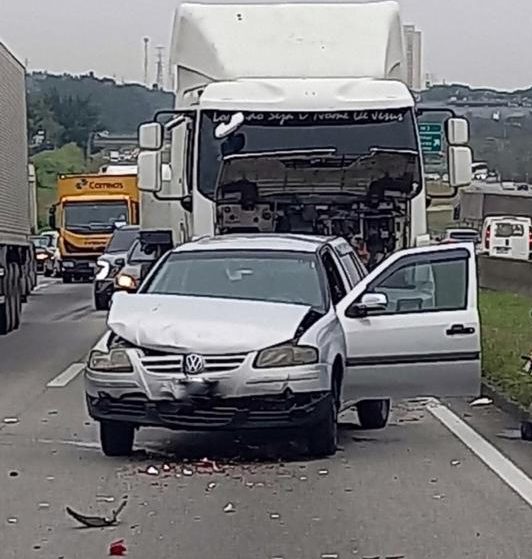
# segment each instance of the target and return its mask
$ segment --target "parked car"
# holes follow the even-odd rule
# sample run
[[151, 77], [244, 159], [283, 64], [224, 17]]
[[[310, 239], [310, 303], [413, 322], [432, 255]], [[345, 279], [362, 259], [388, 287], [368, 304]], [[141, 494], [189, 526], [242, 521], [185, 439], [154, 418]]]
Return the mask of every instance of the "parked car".
[[356, 405], [361, 426], [366, 429], [381, 429], [388, 423], [391, 398], [423, 396], [477, 396], [480, 391], [480, 340], [475, 253], [471, 243], [428, 246], [395, 252], [368, 274], [351, 246], [343, 239], [290, 235], [232, 235], [204, 239], [180, 245], [158, 261], [135, 294], [115, 293], [108, 319], [109, 329], [91, 350], [85, 371], [86, 399], [90, 416], [99, 422], [102, 451], [111, 457], [131, 453], [136, 429], [145, 425], [190, 430], [300, 428], [313, 455], [330, 455], [336, 451], [338, 413], [343, 405]]
[[109, 242], [103, 255], [98, 259], [97, 264], [98, 268], [96, 273], [93, 287], [94, 303], [96, 310], [108, 310], [115, 288], [115, 278], [126, 262], [126, 256], [132, 245], [138, 237], [140, 227], [131, 225], [132, 226], [124, 226], [115, 230]]

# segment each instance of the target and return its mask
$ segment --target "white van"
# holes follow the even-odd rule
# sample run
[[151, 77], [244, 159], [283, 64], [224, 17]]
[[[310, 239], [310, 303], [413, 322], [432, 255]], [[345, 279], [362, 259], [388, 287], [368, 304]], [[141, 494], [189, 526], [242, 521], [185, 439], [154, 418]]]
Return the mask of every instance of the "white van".
[[486, 218], [483, 229], [483, 238], [485, 251], [489, 256], [515, 259], [520, 260], [529, 260], [532, 252], [532, 219], [527, 217], [506, 216], [504, 217], [496, 217]]

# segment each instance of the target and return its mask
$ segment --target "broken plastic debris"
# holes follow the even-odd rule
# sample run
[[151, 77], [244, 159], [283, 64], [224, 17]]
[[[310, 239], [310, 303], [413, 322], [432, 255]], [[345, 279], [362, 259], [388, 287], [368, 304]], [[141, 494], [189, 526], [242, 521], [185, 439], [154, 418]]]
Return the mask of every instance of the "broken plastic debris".
[[493, 400], [487, 397], [480, 397], [470, 403], [471, 408], [472, 407], [481, 406], [485, 406], [493, 404]]
[[109, 547], [109, 555], [112, 556], [125, 556], [127, 553], [127, 549], [125, 545], [124, 539], [121, 539], [111, 543]]
[[5, 417], [3, 421], [6, 424], [15, 424], [19, 422], [19, 419], [16, 417]]
[[127, 499], [124, 500], [117, 509], [112, 512], [112, 516], [108, 518], [96, 516], [86, 516], [79, 513], [68, 507], [66, 507], [66, 512], [77, 521], [88, 528], [98, 528], [112, 526], [116, 525], [118, 521], [118, 517], [125, 507], [127, 503]]
[[318, 472], [319, 475], [322, 476], [328, 475], [329, 473], [328, 469], [324, 468], [322, 470], [321, 468]]
[[159, 475], [159, 469], [154, 466], [149, 466], [146, 470], [146, 474], [154, 476]]
[[97, 495], [96, 500], [99, 502], [104, 502], [111, 503], [115, 501], [115, 498], [112, 496], [101, 495]]
[[299, 477], [300, 481], [307, 481], [308, 477], [307, 479], [307, 476], [301, 476]]
[[12, 518], [8, 518], [7, 521], [10, 524], [16, 524], [18, 522], [18, 518], [14, 517], [10, 517]]
[[10, 471], [9, 473], [9, 477], [18, 477], [19, 473], [18, 471]]
[[194, 472], [193, 471], [193, 470], [187, 467], [183, 467], [182, 470], [182, 474], [186, 476], [192, 476]]
[[225, 513], [234, 513], [236, 509], [233, 503], [228, 503], [223, 509]]
[[451, 460], [450, 464], [455, 467], [461, 464], [461, 462], [460, 461], [455, 459], [456, 460]]
[[46, 502], [41, 502], [38, 504], [38, 508], [41, 510], [45, 509], [49, 509], [50, 508], [50, 504]]
[[214, 482], [210, 482], [207, 486], [207, 491], [211, 491], [215, 488], [217, 484]]
[[270, 513], [270, 519], [275, 520], [280, 519], [280, 514], [278, 513]]
[[46, 479], [48, 481], [54, 481], [55, 479], [55, 477], [50, 475], [51, 476], [47, 476]]
[[338, 559], [339, 555], [336, 553], [324, 553], [320, 555], [321, 559]]
[[440, 500], [444, 498], [444, 495], [440, 494], [434, 494], [432, 498], [436, 500]]
[[163, 472], [169, 472], [171, 469], [170, 465], [168, 464], [163, 464], [162, 468]]
[[48, 411], [48, 415], [52, 416], [53, 415], [57, 415], [59, 413], [58, 410], [54, 409]]

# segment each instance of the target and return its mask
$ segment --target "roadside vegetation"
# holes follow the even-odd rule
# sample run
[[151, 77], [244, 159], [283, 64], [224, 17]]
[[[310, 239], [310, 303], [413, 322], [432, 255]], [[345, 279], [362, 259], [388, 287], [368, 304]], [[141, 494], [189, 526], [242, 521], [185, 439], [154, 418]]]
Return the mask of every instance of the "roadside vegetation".
[[487, 291], [482, 291], [480, 295], [480, 308], [482, 324], [483, 348], [483, 364], [484, 376], [492, 385], [523, 406], [528, 407], [532, 402], [532, 376], [523, 371], [523, 361], [521, 357], [532, 351], [532, 298], [510, 293]]

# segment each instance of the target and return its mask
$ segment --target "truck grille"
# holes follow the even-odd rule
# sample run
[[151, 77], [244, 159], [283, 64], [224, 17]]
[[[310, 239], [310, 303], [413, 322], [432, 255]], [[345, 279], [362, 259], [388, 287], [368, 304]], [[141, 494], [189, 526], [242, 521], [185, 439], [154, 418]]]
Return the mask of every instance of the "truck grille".
[[[160, 355], [156, 356], [147, 356], [142, 358], [141, 362], [146, 371], [153, 374], [167, 374], [184, 373], [183, 369], [184, 355]], [[205, 366], [204, 373], [213, 373], [230, 372], [240, 367], [245, 360], [247, 354], [227, 354], [225, 355], [212, 355], [204, 356], [205, 362]]]

